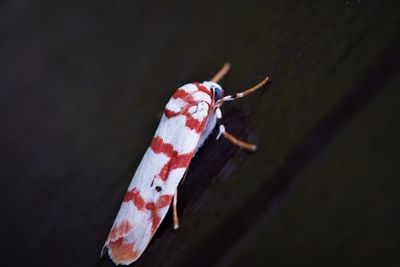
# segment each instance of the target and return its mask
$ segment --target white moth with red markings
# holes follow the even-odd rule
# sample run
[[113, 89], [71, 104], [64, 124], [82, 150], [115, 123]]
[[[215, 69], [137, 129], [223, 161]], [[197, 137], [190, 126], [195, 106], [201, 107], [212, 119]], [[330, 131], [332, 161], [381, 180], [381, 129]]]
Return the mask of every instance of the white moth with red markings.
[[220, 108], [223, 102], [235, 100], [253, 92], [268, 82], [268, 78], [251, 88], [235, 95], [224, 96], [223, 88], [217, 83], [229, 70], [230, 66], [227, 62], [223, 67], [211, 80], [201, 83], [193, 82], [178, 88], [167, 104], [160, 122], [150, 146], [147, 150], [133, 177], [113, 225], [101, 252], [101, 257], [105, 252], [106, 247], [111, 259], [117, 264], [127, 265], [137, 260], [146, 248], [167, 212], [172, 202], [173, 210], [174, 230], [179, 227], [178, 217], [176, 209], [177, 201], [177, 187], [183, 178], [192, 159], [199, 148], [210, 134], [217, 123], [219, 124], [219, 132], [217, 139], [222, 135], [233, 143], [245, 149], [255, 150], [256, 146], [239, 140], [226, 131], [224, 125], [219, 123], [222, 116]]

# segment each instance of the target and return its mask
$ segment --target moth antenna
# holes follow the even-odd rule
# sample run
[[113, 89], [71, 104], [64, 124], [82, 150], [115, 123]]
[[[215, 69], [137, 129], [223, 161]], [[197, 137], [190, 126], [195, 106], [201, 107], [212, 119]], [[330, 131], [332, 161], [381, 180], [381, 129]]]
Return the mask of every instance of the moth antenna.
[[239, 98], [241, 98], [249, 94], [250, 94], [259, 89], [263, 86], [270, 81], [268, 76], [266, 78], [257, 84], [252, 87], [241, 92], [237, 93], [234, 95], [228, 95], [222, 98], [221, 101], [230, 101], [235, 100]]
[[217, 83], [229, 72], [231, 65], [229, 63], [225, 63], [223, 66], [215, 75], [211, 80], [213, 82]]

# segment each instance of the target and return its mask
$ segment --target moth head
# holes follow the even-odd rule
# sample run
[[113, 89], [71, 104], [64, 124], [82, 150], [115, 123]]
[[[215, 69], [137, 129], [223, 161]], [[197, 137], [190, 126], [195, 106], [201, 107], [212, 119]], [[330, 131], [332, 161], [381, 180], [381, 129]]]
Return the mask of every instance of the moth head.
[[206, 80], [203, 84], [212, 94], [214, 98], [215, 103], [216, 102], [224, 96], [224, 92], [222, 88], [218, 83], [207, 81]]

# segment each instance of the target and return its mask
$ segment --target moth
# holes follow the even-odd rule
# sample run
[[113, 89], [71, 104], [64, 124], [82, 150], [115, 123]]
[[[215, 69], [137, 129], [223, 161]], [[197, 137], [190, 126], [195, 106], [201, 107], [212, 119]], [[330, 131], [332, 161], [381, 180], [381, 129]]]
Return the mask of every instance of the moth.
[[166, 105], [160, 122], [150, 146], [145, 153], [135, 173], [124, 197], [119, 211], [101, 252], [102, 257], [108, 249], [109, 256], [115, 264], [127, 265], [137, 260], [146, 248], [167, 212], [172, 203], [174, 229], [180, 228], [177, 211], [177, 187], [184, 177], [192, 159], [217, 124], [219, 125], [218, 139], [222, 136], [236, 145], [245, 149], [256, 150], [256, 145], [241, 141], [226, 131], [225, 126], [221, 123], [222, 113], [220, 108], [224, 102], [231, 101], [241, 98], [257, 90], [268, 82], [268, 77], [256, 85], [242, 92], [225, 96], [222, 87], [218, 83], [231, 68], [227, 62], [211, 80], [201, 83], [195, 82], [189, 83], [178, 88]]

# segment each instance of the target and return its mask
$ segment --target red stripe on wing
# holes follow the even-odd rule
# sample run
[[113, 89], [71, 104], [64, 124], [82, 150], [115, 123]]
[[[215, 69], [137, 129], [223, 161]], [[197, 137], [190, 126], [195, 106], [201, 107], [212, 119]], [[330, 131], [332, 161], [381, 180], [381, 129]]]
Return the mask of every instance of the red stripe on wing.
[[127, 192], [124, 197], [123, 202], [125, 202], [132, 201], [138, 210], [143, 210], [144, 208], [145, 202], [137, 188], [135, 188], [130, 191]]
[[193, 156], [193, 152], [192, 152], [180, 155], [176, 155], [170, 158], [170, 159], [163, 167], [159, 175], [161, 179], [165, 181], [168, 177], [168, 175], [173, 169], [184, 168], [188, 168], [190, 162]]
[[165, 115], [169, 118], [170, 118], [175, 116], [180, 113], [173, 111], [166, 108], [164, 110]]
[[193, 82], [195, 83], [191, 83], [194, 84], [197, 88], [198, 90], [205, 93], [209, 95], [212, 100], [212, 94], [205, 86], [200, 83], [196, 82]]
[[146, 209], [150, 211], [151, 213], [152, 233], [151, 231], [152, 235], [153, 235], [161, 222], [161, 219], [159, 213], [158, 215], [158, 210], [163, 208], [169, 206], [172, 200], [173, 196], [171, 195], [162, 195], [158, 200], [156, 203], [152, 202], [148, 202], [146, 205]]
[[191, 93], [189, 93], [184, 90], [179, 88], [174, 94], [174, 95], [171, 97], [176, 99], [179, 98], [183, 100], [188, 103], [192, 103], [195, 102]]
[[133, 228], [131, 224], [130, 224], [128, 220], [124, 220], [121, 224], [114, 226], [111, 230], [109, 235], [109, 239], [112, 241], [114, 241], [119, 238], [123, 236], [129, 232]]
[[155, 153], [159, 154], [160, 153], [164, 154], [169, 157], [171, 157], [176, 153], [177, 153], [174, 149], [172, 144], [164, 143], [161, 137], [157, 136], [155, 137], [154, 137], [151, 144], [151, 148], [154, 152]]

